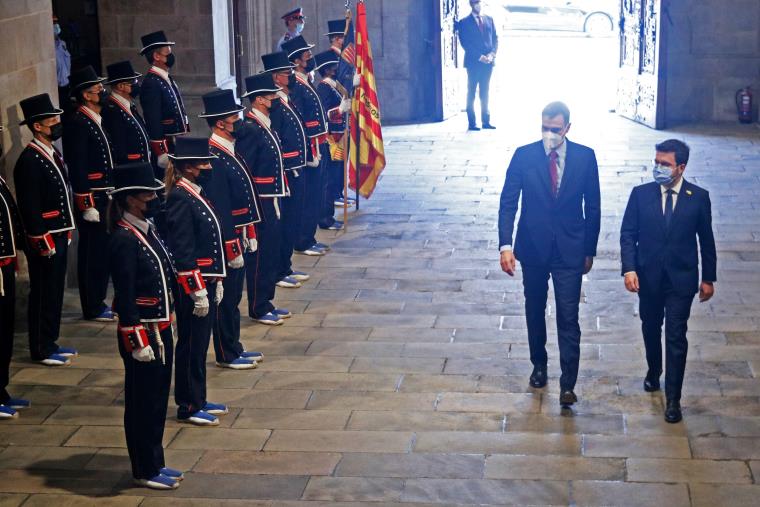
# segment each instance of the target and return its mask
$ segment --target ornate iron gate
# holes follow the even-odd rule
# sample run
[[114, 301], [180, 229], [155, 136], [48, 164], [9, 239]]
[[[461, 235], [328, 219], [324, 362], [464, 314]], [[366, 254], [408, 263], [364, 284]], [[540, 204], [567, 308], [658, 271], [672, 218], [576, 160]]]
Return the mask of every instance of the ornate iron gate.
[[665, 124], [665, 46], [666, 34], [662, 20], [662, 3], [668, 0], [621, 0], [620, 42], [620, 75], [618, 87], [618, 113], [635, 121], [656, 129], [664, 128]]
[[436, 0], [440, 30], [439, 38], [435, 43], [437, 55], [440, 55], [436, 88], [438, 93], [437, 101], [437, 120], [443, 120], [459, 112], [462, 108], [463, 95], [460, 93], [462, 77], [459, 62], [459, 48], [455, 26], [459, 13], [459, 0]]

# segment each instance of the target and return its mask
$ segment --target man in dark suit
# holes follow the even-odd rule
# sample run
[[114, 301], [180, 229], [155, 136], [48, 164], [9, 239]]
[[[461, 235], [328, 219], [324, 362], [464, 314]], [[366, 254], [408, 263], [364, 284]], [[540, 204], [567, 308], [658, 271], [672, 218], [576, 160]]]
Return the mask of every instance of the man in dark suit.
[[490, 81], [498, 48], [498, 38], [493, 20], [490, 16], [481, 14], [481, 0], [470, 0], [472, 13], [457, 23], [457, 29], [461, 44], [465, 51], [464, 63], [468, 76], [467, 111], [469, 126], [469, 130], [480, 130], [476, 124], [474, 106], [475, 93], [479, 90], [482, 125], [484, 129], [491, 129], [495, 128], [490, 122], [490, 114], [488, 106]]
[[[694, 295], [699, 291], [701, 303], [708, 301], [713, 295], [717, 269], [717, 257], [711, 222], [711, 202], [707, 191], [682, 179], [689, 157], [689, 146], [678, 140], [668, 140], [656, 146], [654, 174], [655, 181], [635, 187], [630, 196], [624, 215], [620, 236], [622, 269], [627, 290], [639, 294], [640, 312], [648, 369], [644, 382], [645, 392], [659, 391], [662, 368], [661, 332], [664, 319], [666, 352], [665, 385], [667, 403], [664, 417], [668, 423], [677, 423], [682, 419], [680, 401], [688, 347], [686, 335], [689, 316]], [[702, 261], [701, 283], [699, 276], [699, 253]]]
[[[545, 317], [549, 277], [553, 280], [555, 295], [561, 371], [560, 384], [560, 403], [564, 408], [577, 401], [574, 389], [578, 374], [581, 332], [578, 319], [582, 277], [591, 270], [596, 251], [600, 227], [600, 193], [597, 162], [593, 149], [565, 140], [570, 127], [568, 107], [559, 101], [548, 105], [542, 112], [543, 140], [517, 148], [507, 171], [505, 184], [501, 195], [499, 217], [499, 240], [502, 270], [511, 276], [515, 274], [516, 260], [521, 261], [531, 362], [534, 367], [529, 384], [535, 388], [543, 388], [547, 382], [546, 322]], [[521, 213], [514, 245], [512, 241], [515, 217], [522, 194]]]

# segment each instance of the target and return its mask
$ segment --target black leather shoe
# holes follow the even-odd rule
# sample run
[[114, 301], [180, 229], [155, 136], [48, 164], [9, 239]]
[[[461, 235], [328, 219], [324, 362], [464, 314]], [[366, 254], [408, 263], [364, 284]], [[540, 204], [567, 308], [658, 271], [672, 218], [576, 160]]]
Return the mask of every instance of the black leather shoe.
[[547, 382], [547, 372], [546, 368], [541, 369], [541, 368], [534, 367], [533, 371], [530, 377], [529, 382], [530, 386], [534, 388], [542, 388], [546, 386]]
[[680, 401], [671, 400], [667, 401], [666, 409], [664, 415], [665, 421], [672, 424], [679, 423], [682, 419], [682, 414], [680, 405]]
[[576, 394], [571, 390], [562, 390], [560, 396], [559, 400], [562, 407], [568, 407], [572, 405], [578, 401]]
[[479, 131], [482, 130], [478, 127], [474, 125], [470, 125], [468, 128], [469, 131]]
[[646, 377], [643, 383], [644, 390], [647, 392], [655, 392], [660, 390], [660, 384], [659, 380], [651, 380], [647, 378]]
[[482, 128], [492, 130], [497, 128], [489, 123], [485, 124], [483, 124]]

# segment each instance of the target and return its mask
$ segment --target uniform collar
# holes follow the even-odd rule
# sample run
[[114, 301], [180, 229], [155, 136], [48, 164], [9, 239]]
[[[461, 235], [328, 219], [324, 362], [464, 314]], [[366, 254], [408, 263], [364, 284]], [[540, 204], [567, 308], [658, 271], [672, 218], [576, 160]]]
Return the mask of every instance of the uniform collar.
[[147, 235], [150, 229], [150, 224], [147, 220], [139, 218], [132, 214], [128, 212], [124, 212], [123, 218], [125, 221], [139, 229], [144, 235]]
[[86, 105], [82, 105], [81, 107], [87, 115], [91, 117], [100, 127], [102, 120], [102, 119], [100, 114], [87, 107]]
[[155, 73], [164, 79], [168, 81], [170, 80], [169, 74], [167, 71], [156, 66], [152, 66], [150, 70], [150, 71]]
[[111, 93], [111, 97], [116, 101], [124, 108], [128, 111], [131, 111], [131, 107], [132, 105], [131, 101], [129, 101], [121, 96], [115, 93]]
[[31, 141], [34, 143], [50, 156], [51, 160], [54, 156], [55, 152], [53, 148], [49, 146], [35, 138]]
[[322, 79], [322, 83], [323, 82], [329, 85], [330, 87], [335, 88], [336, 88], [336, 81], [333, 79], [329, 77], [326, 77]]
[[270, 117], [266, 115], [257, 109], [255, 108], [251, 108], [251, 113], [262, 123], [268, 128], [266, 129], [271, 129], [271, 121]]
[[218, 144], [224, 148], [228, 151], [233, 154], [235, 153], [235, 141], [230, 141], [214, 133], [211, 137], [211, 140]]
[[287, 94], [283, 91], [281, 90], [277, 92], [278, 97], [280, 97], [285, 103], [289, 103], [289, 98]]
[[660, 185], [660, 190], [662, 194], [665, 194], [668, 190], [672, 190], [674, 191], [676, 195], [680, 194], [680, 191], [684, 182], [684, 178], [682, 177], [681, 177], [678, 182], [672, 187], [670, 189], [662, 185]]
[[200, 194], [202, 187], [195, 183], [184, 177], [182, 177], [181, 180], [182, 181], [189, 186], [198, 193]]

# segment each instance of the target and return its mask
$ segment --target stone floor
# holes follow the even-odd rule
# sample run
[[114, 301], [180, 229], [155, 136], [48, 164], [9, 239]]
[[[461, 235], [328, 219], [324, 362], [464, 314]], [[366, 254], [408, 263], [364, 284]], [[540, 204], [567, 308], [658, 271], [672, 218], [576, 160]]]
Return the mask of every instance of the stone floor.
[[[385, 129], [389, 166], [374, 197], [354, 217], [346, 234], [322, 237], [333, 243], [333, 252], [318, 260], [299, 258], [297, 263], [314, 276], [301, 290], [278, 290], [278, 298], [296, 314], [285, 326], [273, 329], [243, 321], [243, 339], [248, 348], [264, 351], [267, 360], [255, 371], [239, 372], [215, 369], [209, 355], [209, 398], [232, 407], [219, 428], [201, 429], [176, 424], [172, 403], [165, 433], [168, 465], [189, 471], [180, 489], [168, 494], [131, 487], [122, 426], [122, 376], [113, 327], [76, 321], [77, 294], [68, 294], [63, 344], [80, 348], [81, 354], [70, 368], [50, 369], [29, 362], [23, 332], [19, 333], [11, 383], [12, 393], [31, 399], [34, 405], [17, 420], [0, 424], [0, 505], [266, 505], [464, 505], [468, 504], [613, 505], [756, 505], [760, 494], [760, 251], [760, 206], [753, 200], [760, 192], [760, 131], [755, 127], [690, 127], [670, 133], [652, 131], [616, 117], [605, 115], [576, 122], [571, 138], [595, 146], [602, 170], [603, 224], [598, 260], [585, 285], [581, 308], [583, 337], [579, 403], [573, 413], [559, 412], [555, 339], [550, 345], [550, 387], [541, 391], [527, 388], [528, 357], [520, 282], [499, 272], [495, 218], [506, 164], [515, 146], [536, 139], [538, 122], [508, 127], [503, 119], [497, 132], [463, 133], [460, 119], [443, 124]], [[686, 139], [694, 149], [687, 177], [711, 190], [720, 266], [716, 297], [708, 304], [694, 304], [682, 424], [664, 424], [662, 395], [644, 393], [640, 386], [645, 368], [634, 297], [624, 292], [618, 269], [618, 226], [631, 185], [648, 180], [654, 142], [671, 135]]]

